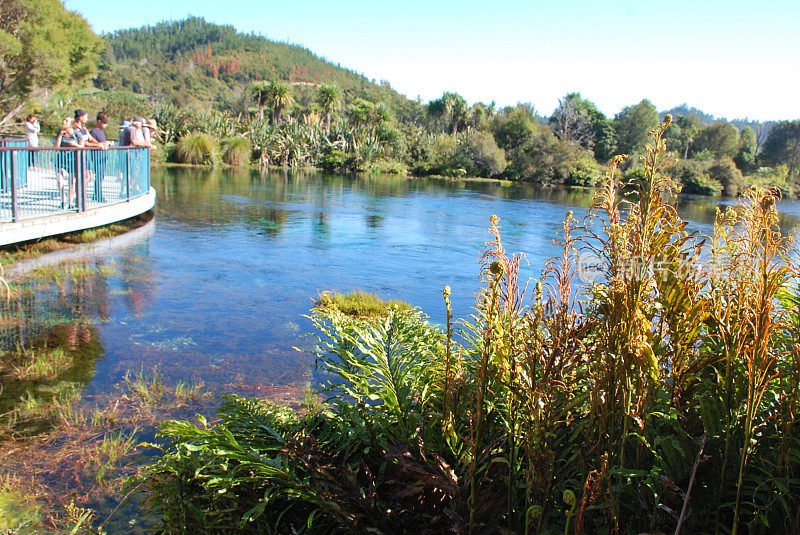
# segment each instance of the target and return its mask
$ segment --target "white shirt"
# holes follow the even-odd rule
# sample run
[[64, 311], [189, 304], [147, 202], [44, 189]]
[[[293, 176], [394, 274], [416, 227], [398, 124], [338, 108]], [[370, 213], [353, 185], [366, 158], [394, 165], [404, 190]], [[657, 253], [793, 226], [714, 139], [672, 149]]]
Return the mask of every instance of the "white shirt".
[[25, 125], [26, 134], [25, 132], [28, 145], [32, 147], [38, 147], [39, 143], [38, 133], [40, 132], [40, 124], [33, 124], [27, 121], [26, 120]]

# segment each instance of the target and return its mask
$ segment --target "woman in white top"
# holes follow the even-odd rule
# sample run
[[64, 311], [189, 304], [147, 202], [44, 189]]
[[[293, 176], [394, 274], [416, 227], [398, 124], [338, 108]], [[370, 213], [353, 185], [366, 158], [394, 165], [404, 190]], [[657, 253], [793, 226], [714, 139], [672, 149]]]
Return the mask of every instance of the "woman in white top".
[[39, 147], [39, 139], [38, 135], [41, 129], [39, 122], [35, 115], [31, 114], [26, 118], [25, 127], [25, 133], [28, 145], [28, 146], [33, 147]]
[[[34, 148], [39, 146], [39, 133], [41, 128], [37, 118], [34, 114], [30, 114], [26, 119], [25, 126], [25, 134], [28, 146]], [[29, 151], [28, 156], [28, 165], [32, 168], [36, 168], [36, 151]]]

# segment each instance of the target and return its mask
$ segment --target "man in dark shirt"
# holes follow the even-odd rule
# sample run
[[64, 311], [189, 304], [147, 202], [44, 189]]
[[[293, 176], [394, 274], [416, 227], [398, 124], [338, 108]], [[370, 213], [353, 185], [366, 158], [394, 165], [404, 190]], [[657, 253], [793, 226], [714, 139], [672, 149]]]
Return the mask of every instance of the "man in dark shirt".
[[[107, 155], [102, 153], [94, 152], [89, 154], [89, 159], [96, 171], [96, 178], [94, 182], [94, 186], [93, 199], [98, 202], [104, 202], [102, 184], [105, 177]], [[105, 133], [105, 129], [109, 123], [107, 116], [101, 113], [97, 117], [96, 126], [91, 130], [90, 134], [97, 144], [94, 145], [106, 150], [112, 142], [108, 140]]]
[[90, 135], [98, 142], [103, 144], [106, 149], [111, 143], [108, 140], [104, 130], [108, 126], [109, 122], [107, 116], [103, 114], [98, 114], [96, 126], [91, 130]]

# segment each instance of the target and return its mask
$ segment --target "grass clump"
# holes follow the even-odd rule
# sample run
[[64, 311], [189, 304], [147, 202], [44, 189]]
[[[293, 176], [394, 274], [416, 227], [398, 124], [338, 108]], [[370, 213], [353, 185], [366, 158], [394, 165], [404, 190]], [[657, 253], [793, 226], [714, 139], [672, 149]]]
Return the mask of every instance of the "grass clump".
[[409, 311], [413, 308], [410, 304], [399, 300], [384, 300], [374, 293], [357, 290], [347, 293], [343, 293], [326, 291], [321, 293], [315, 304], [319, 310], [337, 310], [347, 316], [359, 318], [378, 317], [385, 317], [393, 309]]
[[567, 213], [559, 235], [564, 254], [547, 262], [530, 295], [518, 276], [522, 257], [505, 251], [498, 218], [492, 216], [481, 265], [482, 285], [471, 318], [453, 319], [449, 287], [444, 289], [446, 325], [431, 327], [419, 311], [392, 309], [356, 322], [331, 303], [313, 310], [316, 366], [329, 379], [325, 401], [302, 415], [257, 400], [229, 397], [216, 424], [171, 421], [161, 428], [166, 454], [145, 472], [149, 506], [162, 517], [167, 532], [238, 528], [243, 533], [290, 532], [300, 526], [312, 533], [656, 533], [800, 533], [800, 269], [792, 252], [792, 237], [781, 233], [776, 208], [779, 191], [754, 187], [741, 197], [737, 206], [719, 212], [711, 236], [701, 237], [688, 232], [674, 205], [678, 186], [664, 171], [672, 163], [662, 136], [670, 120], [656, 129], [633, 184], [618, 180], [615, 173], [623, 157], [615, 157], [583, 223]]
[[17, 353], [17, 359], [20, 365], [14, 365], [11, 375], [18, 380], [37, 380], [41, 379], [52, 378], [60, 374], [72, 366], [74, 362], [73, 357], [61, 348], [57, 347], [52, 349], [46, 348], [39, 350], [30, 350]]
[[198, 165], [217, 165], [220, 159], [219, 152], [219, 147], [216, 140], [207, 134], [201, 133], [187, 135], [177, 143], [175, 155], [179, 163]]
[[123, 383], [127, 391], [132, 394], [139, 397], [145, 404], [157, 403], [162, 399], [166, 390], [163, 380], [163, 376], [158, 370], [154, 368], [151, 373], [146, 373], [143, 368], [136, 374], [130, 371], [126, 372], [123, 379]]
[[252, 153], [252, 145], [248, 139], [240, 136], [223, 139], [221, 143], [222, 151], [222, 158], [225, 163], [229, 165], [236, 166], [249, 165]]

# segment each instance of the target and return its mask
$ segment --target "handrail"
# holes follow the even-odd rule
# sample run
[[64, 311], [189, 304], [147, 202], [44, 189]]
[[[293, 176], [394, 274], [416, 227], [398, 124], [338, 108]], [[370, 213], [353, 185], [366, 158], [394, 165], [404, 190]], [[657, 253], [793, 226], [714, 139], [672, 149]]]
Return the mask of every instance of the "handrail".
[[141, 149], [146, 147], [139, 147], [132, 145], [122, 146], [114, 145], [107, 148], [93, 146], [77, 147], [36, 147], [24, 146], [16, 147], [0, 146], [0, 151], [14, 151], [18, 150], [41, 151], [47, 150], [68, 151], [91, 150], [113, 150], [136, 149]]
[[75, 212], [79, 213], [102, 206], [127, 201], [148, 194], [150, 187], [150, 152], [148, 148], [126, 146], [104, 148], [96, 147], [0, 147], [0, 222], [14, 222], [25, 219]]

